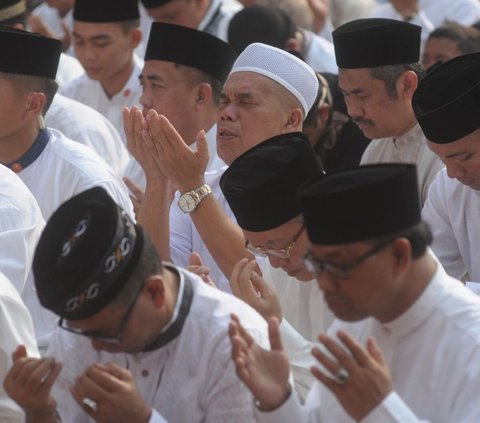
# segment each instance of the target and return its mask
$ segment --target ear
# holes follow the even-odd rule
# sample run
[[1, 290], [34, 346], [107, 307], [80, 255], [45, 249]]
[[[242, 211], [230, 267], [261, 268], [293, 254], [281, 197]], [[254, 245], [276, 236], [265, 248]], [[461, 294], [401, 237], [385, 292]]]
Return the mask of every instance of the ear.
[[410, 242], [405, 238], [396, 238], [392, 243], [393, 262], [394, 262], [393, 272], [396, 277], [400, 277], [406, 274], [409, 270], [411, 266], [412, 261], [412, 257], [411, 255], [412, 251]]
[[130, 31], [131, 44], [133, 49], [134, 49], [139, 45], [142, 40], [142, 34], [141, 29], [137, 27], [138, 28], [132, 28]]
[[285, 50], [290, 51], [295, 51], [299, 53], [301, 53], [301, 45], [302, 43], [300, 37], [301, 36], [299, 31], [296, 31], [294, 37], [288, 39], [285, 46]]
[[324, 104], [320, 106], [320, 107], [317, 111], [317, 119], [321, 124], [326, 125], [330, 116], [330, 109], [331, 111], [330, 105], [326, 104]]
[[300, 108], [296, 107], [293, 107], [289, 112], [288, 118], [285, 127], [290, 131], [301, 131], [302, 129], [304, 117], [303, 112]]
[[43, 109], [46, 103], [46, 95], [42, 92], [29, 92], [25, 98], [25, 105], [24, 120], [30, 120], [37, 119], [38, 116], [42, 114]]
[[204, 107], [209, 104], [211, 103], [212, 95], [212, 87], [207, 83], [199, 83], [195, 88], [196, 92], [195, 93], [195, 104], [197, 108], [200, 107]]
[[164, 306], [166, 296], [165, 285], [163, 278], [160, 274], [155, 274], [157, 275], [152, 275], [148, 277], [145, 283], [145, 288], [146, 292], [149, 297], [150, 301], [153, 303], [155, 308], [160, 308]]
[[401, 98], [408, 100], [411, 100], [416, 89], [418, 85], [418, 75], [413, 71], [409, 70], [404, 72], [402, 76], [398, 79], [397, 84], [397, 89]]

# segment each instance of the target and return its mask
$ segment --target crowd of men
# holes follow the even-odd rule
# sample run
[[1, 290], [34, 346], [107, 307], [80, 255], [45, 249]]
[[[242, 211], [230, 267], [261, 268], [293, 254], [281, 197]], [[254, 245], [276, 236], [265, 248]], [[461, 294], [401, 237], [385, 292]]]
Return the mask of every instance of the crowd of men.
[[471, 423], [480, 421], [476, 390], [480, 383], [480, 240], [480, 0], [303, 0], [0, 0], [0, 415], [0, 422], [54, 423], [309, 422], [410, 422]]

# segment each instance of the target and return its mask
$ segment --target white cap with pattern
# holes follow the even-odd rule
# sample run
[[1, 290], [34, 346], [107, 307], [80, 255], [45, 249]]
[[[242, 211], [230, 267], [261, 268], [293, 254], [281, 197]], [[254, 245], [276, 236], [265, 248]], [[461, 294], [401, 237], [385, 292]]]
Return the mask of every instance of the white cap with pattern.
[[296, 97], [303, 107], [306, 116], [317, 97], [318, 87], [318, 81], [313, 69], [306, 63], [292, 54], [280, 49], [261, 43], [253, 43], [248, 46], [238, 57], [234, 64], [230, 74], [238, 72], [254, 72], [265, 76], [275, 81], [280, 84]]

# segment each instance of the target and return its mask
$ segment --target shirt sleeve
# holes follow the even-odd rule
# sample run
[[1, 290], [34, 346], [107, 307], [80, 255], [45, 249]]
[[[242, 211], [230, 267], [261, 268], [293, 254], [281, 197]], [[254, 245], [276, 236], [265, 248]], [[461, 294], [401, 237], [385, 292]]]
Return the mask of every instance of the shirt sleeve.
[[161, 416], [155, 409], [152, 409], [152, 414], [148, 422], [149, 423], [168, 423], [168, 421]]
[[189, 257], [193, 250], [192, 234], [193, 232], [193, 224], [189, 215], [182, 212], [178, 207], [177, 203], [179, 196], [178, 192], [177, 192], [170, 208], [170, 253], [173, 263], [178, 266], [186, 267], [188, 264]]
[[427, 420], [418, 419], [415, 415], [399, 396], [396, 392], [391, 392], [382, 402], [363, 419], [359, 423], [416, 423], [427, 422]]

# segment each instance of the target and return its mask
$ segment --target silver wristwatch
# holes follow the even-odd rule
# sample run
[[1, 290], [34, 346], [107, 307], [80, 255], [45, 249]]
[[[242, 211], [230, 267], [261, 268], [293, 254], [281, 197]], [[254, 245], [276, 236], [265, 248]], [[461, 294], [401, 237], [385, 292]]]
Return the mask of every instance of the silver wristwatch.
[[196, 189], [181, 194], [177, 203], [180, 209], [185, 213], [190, 213], [195, 210], [203, 199], [213, 192], [208, 184], [205, 184], [200, 187]]

